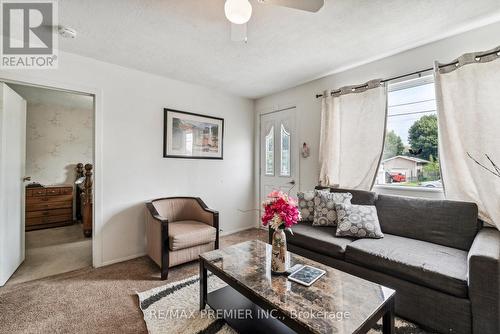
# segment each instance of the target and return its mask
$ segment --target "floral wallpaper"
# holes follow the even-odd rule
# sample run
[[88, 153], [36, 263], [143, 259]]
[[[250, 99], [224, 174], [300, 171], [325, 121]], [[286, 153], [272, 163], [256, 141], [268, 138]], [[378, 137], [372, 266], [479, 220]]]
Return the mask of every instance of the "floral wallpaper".
[[28, 101], [27, 110], [27, 127], [26, 175], [31, 177], [32, 181], [47, 185], [72, 184], [75, 179], [75, 167], [77, 163], [93, 163], [93, 110], [91, 101], [86, 108], [82, 105], [71, 107], [50, 103], [32, 103]]

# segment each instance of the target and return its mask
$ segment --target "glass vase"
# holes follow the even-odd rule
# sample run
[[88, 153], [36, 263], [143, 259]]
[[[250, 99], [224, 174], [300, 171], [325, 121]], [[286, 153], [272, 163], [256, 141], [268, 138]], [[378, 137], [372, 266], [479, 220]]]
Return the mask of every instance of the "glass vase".
[[271, 270], [272, 274], [284, 274], [286, 270], [286, 255], [287, 251], [286, 242], [286, 237], [284, 229], [278, 229], [274, 231], [272, 239], [272, 247]]

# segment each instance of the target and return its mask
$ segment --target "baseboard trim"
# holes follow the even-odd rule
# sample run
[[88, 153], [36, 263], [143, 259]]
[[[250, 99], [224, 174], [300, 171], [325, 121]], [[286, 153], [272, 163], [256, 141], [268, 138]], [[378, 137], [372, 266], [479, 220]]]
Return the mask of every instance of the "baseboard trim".
[[147, 253], [145, 252], [141, 252], [139, 253], [112, 260], [104, 261], [97, 267], [95, 268], [102, 267], [118, 263], [130, 260], [141, 257], [147, 255]]
[[258, 228], [255, 226], [248, 226], [244, 227], [227, 231], [221, 232], [220, 236], [224, 236], [236, 233], [243, 231], [245, 231], [251, 229]]
[[[106, 261], [104, 261], [98, 266], [94, 266], [97, 268], [106, 266], [126, 261], [134, 259], [140, 257], [145, 256], [148, 254], [145, 252], [141, 252], [139, 253], [119, 258]], [[221, 232], [220, 236], [224, 236], [232, 234], [251, 229], [258, 228], [255, 226], [248, 226], [236, 229], [235, 229], [228, 231]]]

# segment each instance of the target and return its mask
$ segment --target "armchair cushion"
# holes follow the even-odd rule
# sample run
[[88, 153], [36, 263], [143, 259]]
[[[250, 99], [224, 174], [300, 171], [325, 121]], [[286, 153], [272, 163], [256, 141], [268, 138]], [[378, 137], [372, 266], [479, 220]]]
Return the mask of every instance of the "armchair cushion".
[[205, 244], [216, 241], [216, 228], [213, 227], [202, 222], [190, 220], [183, 220], [185, 221], [168, 222], [169, 240], [169, 246], [170, 250], [174, 251]]

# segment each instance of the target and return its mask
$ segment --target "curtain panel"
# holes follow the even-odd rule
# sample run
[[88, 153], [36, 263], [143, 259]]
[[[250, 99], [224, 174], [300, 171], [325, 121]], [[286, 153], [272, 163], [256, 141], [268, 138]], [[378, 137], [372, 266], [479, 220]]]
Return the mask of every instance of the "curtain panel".
[[387, 114], [387, 92], [386, 85], [379, 80], [373, 80], [363, 85], [343, 87], [333, 95], [328, 91], [323, 94], [322, 101], [319, 156], [320, 168], [320, 185], [326, 186], [365, 190], [371, 190], [376, 177], [383, 151]]
[[445, 66], [435, 63], [436, 94], [438, 113], [439, 135], [439, 151], [441, 171], [445, 194], [447, 199], [467, 201], [478, 203], [479, 215], [482, 220], [500, 229], [500, 68], [500, 47], [490, 51], [466, 54], [457, 59], [453, 64]]

